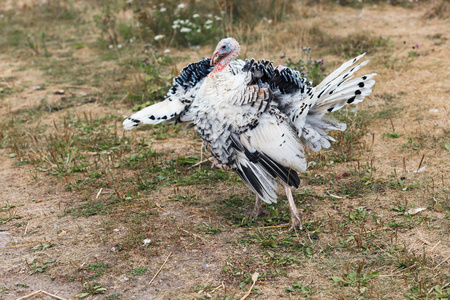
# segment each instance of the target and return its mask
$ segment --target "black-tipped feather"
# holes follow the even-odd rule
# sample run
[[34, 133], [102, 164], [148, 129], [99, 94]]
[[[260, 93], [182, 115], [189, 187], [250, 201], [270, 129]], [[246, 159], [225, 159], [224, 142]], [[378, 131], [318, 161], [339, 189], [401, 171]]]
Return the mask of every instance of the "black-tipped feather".
[[174, 79], [174, 82], [179, 85], [179, 86], [175, 85], [170, 90], [172, 94], [175, 94], [178, 88], [181, 86], [186, 89], [196, 85], [200, 81], [204, 78], [211, 72], [213, 68], [210, 64], [210, 59], [206, 58], [194, 63], [192, 63], [185, 67], [181, 72], [181, 74]]
[[274, 89], [278, 88], [282, 94], [287, 94], [294, 93], [300, 90], [304, 90], [305, 84], [305, 78], [302, 78], [300, 72], [293, 70], [289, 68], [283, 68], [279, 69], [275, 69], [272, 77], [270, 81], [270, 86]]
[[292, 187], [299, 188], [300, 184], [300, 179], [297, 172], [294, 170], [283, 166], [272, 159], [263, 153], [259, 153], [259, 161], [262, 166], [271, 174], [271, 176], [280, 178], [285, 183]]
[[251, 169], [241, 165], [242, 173], [240, 169], [236, 169], [236, 171], [243, 181], [249, 185], [254, 189], [256, 193], [262, 197], [264, 197], [264, 193], [263, 188], [260, 181], [257, 176], [253, 173]]
[[274, 178], [279, 178], [285, 183], [292, 187], [299, 188], [300, 184], [300, 179], [297, 172], [294, 170], [284, 166], [275, 161], [267, 155], [263, 153], [257, 151], [251, 152], [241, 144], [237, 137], [233, 136], [230, 138], [232, 139], [231, 146], [232, 147], [244, 153], [251, 163], [259, 164]]
[[252, 79], [249, 85], [258, 84], [258, 82], [260, 82], [269, 83], [272, 77], [273, 77], [274, 71], [273, 63], [270, 61], [266, 60], [256, 61], [252, 58], [251, 60], [246, 60], [246, 62], [243, 68], [244, 73], [245, 72], [251, 72], [252, 74]]

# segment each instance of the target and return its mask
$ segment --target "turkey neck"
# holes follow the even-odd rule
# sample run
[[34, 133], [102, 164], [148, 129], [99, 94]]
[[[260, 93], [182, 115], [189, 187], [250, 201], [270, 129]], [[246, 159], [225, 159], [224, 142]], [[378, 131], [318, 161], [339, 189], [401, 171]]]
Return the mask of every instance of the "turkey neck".
[[210, 75], [214, 76], [217, 72], [221, 72], [229, 63], [239, 55], [240, 51], [240, 46], [238, 43], [235, 48], [226, 56], [221, 59], [214, 67], [215, 68], [211, 71]]

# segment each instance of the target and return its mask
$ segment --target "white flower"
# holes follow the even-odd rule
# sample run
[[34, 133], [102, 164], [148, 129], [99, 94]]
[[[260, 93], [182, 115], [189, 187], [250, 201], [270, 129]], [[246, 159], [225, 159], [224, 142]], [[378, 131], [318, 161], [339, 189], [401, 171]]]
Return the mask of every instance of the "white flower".
[[213, 23], [213, 21], [212, 20], [208, 20], [203, 24], [208, 25]]
[[118, 44], [117, 48], [118, 47], [120, 50], [122, 48], [122, 44]]
[[199, 16], [199, 14], [195, 14], [191, 17], [196, 18], [200, 17]]
[[167, 9], [168, 8], [162, 7], [160, 8], [160, 12], [165, 12]]
[[165, 35], [158, 35], [154, 37], [154, 40], [159, 40], [165, 37], [163, 36]]
[[215, 15], [215, 20], [218, 21], [222, 20], [222, 17], [216, 16]]
[[189, 32], [192, 30], [190, 28], [184, 27], [180, 29], [180, 33], [181, 32], [185, 33], [183, 32]]
[[197, 29], [197, 32], [200, 33], [202, 31], [199, 29]]
[[131, 39], [130, 38], [129, 43], [133, 43], [134, 41], [135, 40]]
[[172, 51], [169, 49], [165, 49], [164, 52], [166, 54], [170, 53]]
[[207, 16], [208, 18], [212, 18], [212, 14], [208, 14]]
[[180, 3], [177, 7], [178, 9], [182, 9], [185, 8], [185, 4], [184, 3]]
[[151, 243], [151, 239], [144, 239], [143, 242], [144, 246], [150, 244]]
[[110, 49], [112, 49], [114, 47], [111, 43], [108, 47]]
[[175, 24], [171, 26], [173, 27], [171, 28], [175, 29], [180, 28], [180, 25], [176, 24]]

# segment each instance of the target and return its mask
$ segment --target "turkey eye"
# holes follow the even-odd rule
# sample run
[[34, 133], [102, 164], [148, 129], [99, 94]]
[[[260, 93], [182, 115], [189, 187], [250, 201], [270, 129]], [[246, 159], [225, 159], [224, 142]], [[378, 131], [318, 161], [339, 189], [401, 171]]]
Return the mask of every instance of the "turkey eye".
[[225, 49], [226, 49], [226, 46], [224, 45], [220, 48]]

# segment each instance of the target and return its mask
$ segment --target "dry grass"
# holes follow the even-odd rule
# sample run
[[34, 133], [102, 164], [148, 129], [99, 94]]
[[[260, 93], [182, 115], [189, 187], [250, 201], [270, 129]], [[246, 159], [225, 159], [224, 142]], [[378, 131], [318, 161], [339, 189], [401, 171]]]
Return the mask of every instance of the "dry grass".
[[[121, 48], [104, 46], [92, 17], [102, 13], [100, 7], [82, 1], [59, 3], [50, 1], [48, 6], [29, 3], [17, 13], [2, 7], [0, 29], [5, 33], [0, 38], [0, 156], [0, 227], [0, 297], [23, 297], [35, 290], [43, 290], [63, 298], [152, 299], [283, 299], [441, 299], [449, 296], [450, 188], [448, 175], [450, 138], [447, 96], [449, 83], [448, 38], [450, 33], [445, 18], [423, 18], [426, 8], [365, 7], [364, 11], [346, 7], [314, 5], [307, 7], [296, 4], [291, 11], [285, 9], [286, 21], [270, 24], [264, 20], [248, 26], [229, 27], [235, 37], [245, 40], [243, 57], [271, 58], [278, 64], [290, 58], [295, 61], [303, 56], [301, 46], [312, 46], [314, 59], [324, 58], [328, 72], [351, 55], [366, 51], [371, 61], [365, 71], [379, 73], [372, 95], [361, 104], [339, 112], [336, 116], [349, 124], [348, 131], [334, 135], [337, 141], [332, 148], [318, 153], [308, 152], [308, 160], [317, 163], [301, 176], [302, 186], [294, 195], [303, 212], [305, 231], [288, 233], [285, 225], [289, 220], [287, 201], [265, 207], [269, 214], [256, 220], [245, 216], [242, 211], [253, 206], [253, 196], [231, 172], [211, 169], [209, 163], [194, 166], [204, 158], [197, 134], [180, 126], [163, 125], [124, 133], [120, 124], [136, 105], [155, 100], [171, 75], [189, 62], [208, 55], [212, 46], [188, 50], [171, 49], [171, 54], [153, 51], [137, 38]], [[125, 10], [118, 15], [119, 23], [129, 19], [132, 14]], [[53, 20], [43, 17], [54, 13], [59, 17]]]
[[442, 0], [434, 0], [436, 1], [431, 1], [431, 4], [430, 4], [428, 9], [423, 16], [426, 19], [431, 19], [436, 18], [443, 19], [447, 19], [450, 17], [449, 13], [450, 9], [450, 5], [448, 1]]

